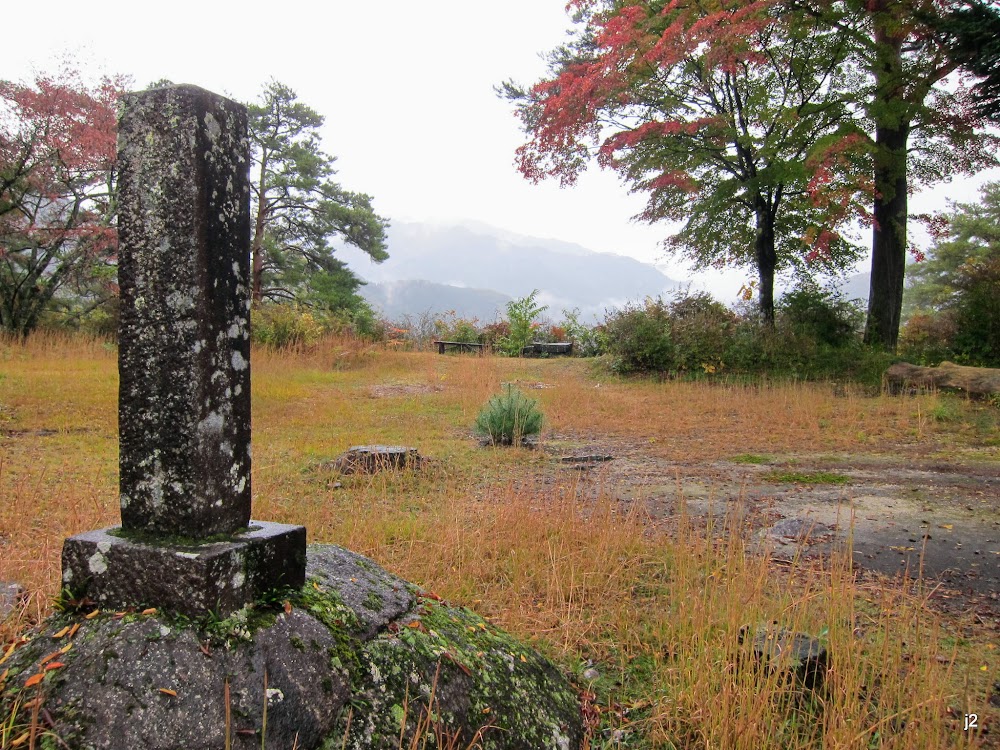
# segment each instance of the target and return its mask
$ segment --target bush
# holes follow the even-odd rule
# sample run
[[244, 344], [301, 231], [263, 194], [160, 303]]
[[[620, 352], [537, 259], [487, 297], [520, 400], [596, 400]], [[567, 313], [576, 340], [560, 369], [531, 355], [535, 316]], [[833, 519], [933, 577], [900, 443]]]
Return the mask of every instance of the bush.
[[672, 369], [681, 372], [696, 372], [713, 373], [720, 372], [726, 367], [727, 353], [732, 344], [734, 330], [738, 319], [736, 314], [705, 292], [690, 294], [686, 292], [678, 295], [671, 303], [669, 309], [674, 352]]
[[275, 304], [260, 305], [251, 310], [251, 327], [252, 341], [257, 344], [277, 348], [312, 345], [328, 330], [323, 321], [317, 318], [311, 311], [302, 309], [293, 304]]
[[606, 338], [603, 326], [588, 326], [579, 321], [580, 311], [577, 307], [572, 310], [563, 310], [563, 320], [560, 324], [560, 328], [565, 332], [565, 337], [573, 343], [573, 352], [576, 357], [594, 357], [605, 353], [606, 347]]
[[956, 331], [956, 326], [952, 310], [938, 313], [917, 313], [912, 315], [901, 329], [898, 349], [901, 357], [907, 361], [922, 365], [936, 365], [945, 360], [954, 359], [952, 344]]
[[953, 341], [955, 360], [963, 364], [988, 367], [1000, 367], [1000, 253], [994, 253], [984, 258], [968, 262], [962, 268], [958, 283], [959, 287], [953, 307], [956, 330]]
[[510, 327], [507, 321], [502, 320], [484, 326], [481, 335], [481, 341], [488, 349], [493, 350], [499, 349], [501, 342], [510, 335]]
[[456, 311], [452, 310], [445, 313], [439, 318], [434, 321], [436, 336], [441, 340], [465, 343], [480, 343], [481, 333], [477, 325], [477, 320], [458, 317]]
[[491, 398], [478, 415], [475, 424], [475, 432], [487, 438], [495, 445], [512, 445], [521, 443], [525, 437], [538, 434], [541, 429], [543, 419], [542, 415], [537, 409], [537, 402], [523, 395], [519, 390], [508, 384], [503, 392]]
[[660, 298], [647, 298], [642, 306], [632, 304], [608, 314], [604, 325], [611, 370], [620, 374], [647, 372], [687, 375], [714, 375], [728, 373], [810, 379], [827, 378], [852, 378], [876, 384], [889, 363], [888, 357], [864, 346], [859, 335], [863, 316], [857, 307], [840, 299], [836, 294], [812, 286], [800, 287], [779, 300], [775, 325], [767, 325], [754, 310], [734, 312], [704, 293], [680, 293], [669, 303]]
[[607, 350], [611, 358], [611, 370], [619, 374], [626, 374], [638, 372], [665, 372], [673, 368], [674, 360], [674, 348], [672, 339], [669, 305], [660, 297], [647, 297], [642, 306], [629, 303], [621, 310], [613, 310], [608, 313], [604, 325], [607, 338]]
[[855, 341], [864, 324], [864, 313], [856, 304], [846, 300], [837, 292], [822, 288], [810, 281], [799, 284], [796, 288], [782, 296], [777, 306], [778, 322], [804, 337], [818, 344], [834, 347], [844, 347]]

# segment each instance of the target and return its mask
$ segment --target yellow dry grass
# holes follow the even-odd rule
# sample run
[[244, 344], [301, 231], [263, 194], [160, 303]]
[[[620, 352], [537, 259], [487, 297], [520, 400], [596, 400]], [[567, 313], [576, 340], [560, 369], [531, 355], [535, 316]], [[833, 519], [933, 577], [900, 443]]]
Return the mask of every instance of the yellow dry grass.
[[[934, 452], [955, 438], [949, 427], [927, 419], [936, 397], [896, 398], [818, 384], [752, 386], [617, 381], [597, 375], [582, 361], [532, 361], [385, 351], [340, 338], [300, 352], [253, 352], [254, 516], [307, 525], [310, 540], [345, 544], [448, 599], [473, 607], [546, 651], [577, 676], [596, 723], [592, 747], [790, 748], [967, 747], [983, 739], [962, 731], [958, 714], [983, 697], [964, 685], [965, 656], [947, 647], [943, 622], [929, 610], [923, 591], [857, 584], [849, 561], [776, 570], [766, 559], [746, 553], [739, 529], [713, 535], [681, 516], [668, 530], [651, 526], [638, 506], [628, 508], [607, 493], [583, 493], [575, 478], [553, 473], [543, 451], [480, 449], [470, 432], [477, 412], [502, 383], [515, 381], [538, 400], [547, 420], [542, 439], [567, 443], [612, 439], [640, 442], [649, 455], [679, 461], [708, 461], [747, 452]], [[17, 580], [31, 593], [30, 606], [0, 629], [4, 641], [30, 620], [45, 613], [59, 586], [59, 550], [65, 536], [117, 522], [116, 351], [97, 340], [36, 336], [27, 342], [0, 343], [0, 580]], [[826, 636], [833, 666], [823, 692], [807, 695], [772, 677], [739, 668], [738, 628], [764, 620]], [[352, 444], [395, 443], [417, 446], [430, 461], [421, 472], [341, 479], [323, 465]], [[581, 676], [590, 662], [600, 675], [594, 682]]]

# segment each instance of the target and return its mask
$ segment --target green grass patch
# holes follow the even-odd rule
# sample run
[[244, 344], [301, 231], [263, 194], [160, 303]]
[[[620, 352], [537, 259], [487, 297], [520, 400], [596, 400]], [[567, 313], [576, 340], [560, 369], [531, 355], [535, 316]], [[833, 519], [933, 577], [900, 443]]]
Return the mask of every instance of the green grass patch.
[[820, 471], [812, 472], [790, 471], [772, 471], [762, 476], [764, 480], [780, 483], [817, 485], [822, 484], [841, 485], [847, 483], [850, 478], [845, 475], [832, 472]]
[[748, 453], [735, 456], [730, 459], [731, 462], [739, 464], [756, 465], [762, 465], [770, 463], [772, 460], [770, 457], [766, 456]]

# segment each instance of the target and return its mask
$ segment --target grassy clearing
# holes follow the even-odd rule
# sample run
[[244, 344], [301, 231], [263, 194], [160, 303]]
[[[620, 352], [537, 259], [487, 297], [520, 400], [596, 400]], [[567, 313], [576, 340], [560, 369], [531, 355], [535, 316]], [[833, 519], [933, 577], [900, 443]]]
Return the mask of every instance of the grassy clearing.
[[[746, 551], [738, 523], [712, 534], [682, 515], [667, 527], [651, 525], [641, 511], [618, 500], [610, 487], [596, 495], [583, 492], [577, 475], [556, 471], [545, 451], [480, 448], [471, 433], [475, 417], [488, 398], [510, 381], [538, 400], [546, 422], [541, 441], [569, 445], [610, 438], [642, 446], [647, 455], [678, 461], [735, 460], [756, 461], [766, 454], [846, 452], [929, 455], [982, 445], [980, 406], [948, 403], [949, 419], [938, 418], [939, 397], [891, 398], [810, 383], [783, 386], [629, 382], [600, 378], [581, 360], [519, 360], [380, 351], [346, 340], [331, 340], [312, 350], [287, 353], [253, 352], [254, 517], [306, 524], [311, 540], [341, 543], [457, 603], [470, 606], [542, 649], [576, 676], [594, 725], [592, 747], [667, 748], [971, 747], [990, 739], [962, 731], [962, 714], [976, 711], [987, 724], [984, 687], [1000, 664], [981, 636], [932, 614], [923, 590], [859, 583], [848, 559], [778, 569]], [[60, 543], [68, 534], [117, 523], [116, 355], [99, 341], [39, 337], [0, 347], [0, 579], [20, 581], [32, 595], [26, 608], [0, 627], [3, 642], [44, 612], [58, 587]], [[822, 636], [833, 656], [826, 687], [814, 694], [739, 665], [749, 657], [736, 640], [741, 625], [768, 622]], [[352, 444], [396, 443], [416, 446], [429, 460], [421, 472], [339, 478], [323, 465]]]

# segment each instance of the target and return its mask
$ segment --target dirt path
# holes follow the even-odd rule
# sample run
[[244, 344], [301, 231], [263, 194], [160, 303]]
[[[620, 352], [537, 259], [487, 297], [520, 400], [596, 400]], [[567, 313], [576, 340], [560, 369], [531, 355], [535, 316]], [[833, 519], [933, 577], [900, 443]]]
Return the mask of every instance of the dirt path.
[[[855, 567], [882, 575], [919, 577], [935, 589], [933, 599], [939, 607], [953, 613], [967, 612], [981, 624], [1000, 630], [1000, 466], [988, 463], [926, 462], [884, 457], [789, 455], [745, 458], [758, 463], [730, 461], [673, 463], [651, 454], [644, 446], [617, 441], [556, 442], [547, 448], [562, 471], [580, 472], [588, 486], [609, 488], [625, 505], [640, 503], [654, 523], [667, 523], [682, 507], [694, 517], [722, 517], [736, 512], [759, 549], [782, 561], [829, 556], [834, 549], [851, 549]], [[562, 461], [569, 456], [612, 456], [611, 461]]]

